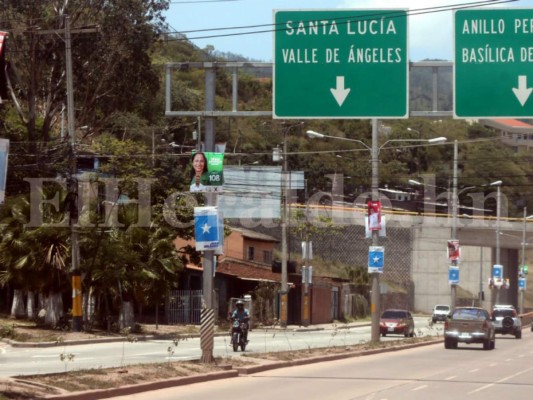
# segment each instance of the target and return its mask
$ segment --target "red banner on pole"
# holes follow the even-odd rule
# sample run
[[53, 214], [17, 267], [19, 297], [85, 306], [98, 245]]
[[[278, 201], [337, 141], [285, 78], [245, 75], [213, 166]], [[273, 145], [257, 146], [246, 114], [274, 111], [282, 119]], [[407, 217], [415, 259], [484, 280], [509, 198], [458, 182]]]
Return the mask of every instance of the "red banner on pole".
[[458, 261], [460, 258], [460, 250], [459, 241], [457, 240], [448, 240], [447, 245], [448, 253], [448, 257], [449, 261]]
[[381, 230], [381, 201], [368, 201], [368, 226], [369, 230]]

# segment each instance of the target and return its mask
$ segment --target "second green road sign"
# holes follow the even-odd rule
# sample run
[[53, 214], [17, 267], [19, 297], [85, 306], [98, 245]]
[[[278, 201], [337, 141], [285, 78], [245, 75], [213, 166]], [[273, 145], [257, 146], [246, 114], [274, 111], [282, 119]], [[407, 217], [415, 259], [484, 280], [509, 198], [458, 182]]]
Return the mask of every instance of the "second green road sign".
[[273, 113], [276, 118], [408, 118], [408, 35], [407, 10], [286, 10], [274, 12], [275, 31], [274, 36], [274, 78]]
[[533, 118], [533, 98], [531, 94], [533, 86], [533, 9], [514, 9], [491, 9], [459, 10], [454, 13], [455, 21], [454, 104], [454, 113], [457, 118], [525, 117]]

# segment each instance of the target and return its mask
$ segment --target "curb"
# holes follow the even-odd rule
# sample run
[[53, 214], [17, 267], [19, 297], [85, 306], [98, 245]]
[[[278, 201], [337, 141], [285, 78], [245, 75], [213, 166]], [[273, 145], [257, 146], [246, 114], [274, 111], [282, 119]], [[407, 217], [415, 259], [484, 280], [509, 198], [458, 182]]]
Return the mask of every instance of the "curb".
[[108, 389], [102, 389], [50, 396], [46, 396], [45, 399], [83, 400], [93, 400], [110, 398], [120, 396], [124, 396], [144, 392], [191, 384], [196, 383], [231, 378], [238, 377], [238, 370], [231, 370], [229, 371], [215, 372], [202, 375], [174, 378], [147, 383], [131, 385]]
[[239, 375], [249, 375], [274, 369], [290, 367], [310, 364], [322, 362], [339, 360], [348, 358], [352, 358], [371, 355], [420, 347], [441, 343], [443, 338], [433, 340], [424, 342], [396, 346], [377, 349], [364, 350], [313, 357], [290, 361], [278, 361], [267, 364], [251, 366], [249, 367], [238, 367], [234, 368], [239, 372]]
[[201, 375], [187, 377], [175, 378], [152, 382], [125, 386], [109, 389], [99, 389], [95, 390], [48, 396], [44, 399], [83, 400], [96, 400], [128, 395], [161, 389], [210, 381], [249, 375], [270, 370], [337, 360], [366, 356], [388, 352], [397, 351], [442, 343], [442, 337], [438, 339], [422, 342], [376, 349], [363, 350], [344, 353], [313, 357], [290, 361], [281, 361], [247, 367], [237, 367], [231, 370], [227, 371], [209, 373]]

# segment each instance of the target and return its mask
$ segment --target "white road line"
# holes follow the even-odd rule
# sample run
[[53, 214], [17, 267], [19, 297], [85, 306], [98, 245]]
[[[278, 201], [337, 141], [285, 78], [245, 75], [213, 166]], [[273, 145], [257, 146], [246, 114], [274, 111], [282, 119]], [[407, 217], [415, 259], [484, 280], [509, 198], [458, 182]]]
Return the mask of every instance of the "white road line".
[[473, 369], [469, 371], [471, 373], [479, 371], [479, 368], [475, 368], [477, 369]]
[[493, 386], [497, 383], [502, 383], [511, 379], [518, 376], [530, 371], [533, 370], [533, 367], [532, 367], [509, 376], [503, 378], [499, 380], [494, 383], [488, 384], [481, 387], [470, 392], [468, 392], [469, 395], [484, 390]]
[[428, 385], [423, 385], [421, 386], [420, 386], [416, 388], [412, 389], [412, 391], [416, 391], [424, 389], [428, 387]]
[[444, 379], [445, 380], [451, 380], [456, 378], [456, 376], [451, 376]]
[[489, 367], [494, 367], [498, 365], [498, 363], [493, 363], [489, 364]]

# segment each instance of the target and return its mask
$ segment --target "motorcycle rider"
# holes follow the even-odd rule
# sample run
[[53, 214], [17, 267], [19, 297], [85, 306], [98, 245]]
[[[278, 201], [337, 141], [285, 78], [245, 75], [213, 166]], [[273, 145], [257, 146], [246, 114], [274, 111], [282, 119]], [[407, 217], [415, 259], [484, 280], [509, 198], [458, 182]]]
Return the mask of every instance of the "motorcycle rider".
[[248, 343], [247, 337], [249, 328], [249, 318], [250, 320], [249, 310], [244, 307], [244, 303], [242, 300], [238, 300], [235, 305], [236, 308], [233, 311], [231, 315], [232, 320], [238, 319], [240, 323], [244, 323], [245, 327], [243, 334], [244, 343]]

